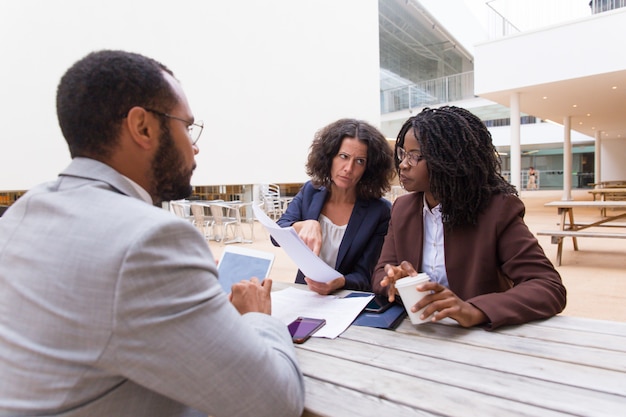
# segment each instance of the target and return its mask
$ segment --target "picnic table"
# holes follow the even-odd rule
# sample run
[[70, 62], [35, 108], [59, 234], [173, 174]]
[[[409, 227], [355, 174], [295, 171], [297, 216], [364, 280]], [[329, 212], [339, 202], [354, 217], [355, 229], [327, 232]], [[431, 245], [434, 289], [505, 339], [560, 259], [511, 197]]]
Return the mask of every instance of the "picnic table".
[[626, 323], [559, 316], [550, 319], [488, 331], [481, 328], [463, 328], [450, 318], [438, 323], [413, 325], [406, 318], [395, 331], [353, 325], [335, 339], [313, 337], [295, 348], [304, 375], [306, 394], [304, 416], [492, 416], [623, 416], [626, 396]]
[[[588, 191], [593, 196], [593, 200], [605, 201], [614, 200], [626, 200], [626, 188], [605, 187], [607, 188], [598, 188]], [[602, 208], [601, 213], [603, 216], [606, 215], [606, 208]]]
[[[626, 212], [620, 210], [626, 210], [626, 201], [622, 200], [612, 201], [580, 201], [562, 200], [546, 203], [544, 207], [556, 207], [559, 218], [559, 230], [543, 230], [536, 233], [539, 235], [544, 235], [551, 236], [551, 242], [558, 245], [556, 261], [557, 265], [561, 265], [563, 242], [564, 238], [571, 237], [573, 242], [574, 250], [578, 250], [577, 237], [594, 238], [609, 238], [626, 239], [626, 224], [622, 223], [616, 223], [616, 221], [626, 217]], [[598, 208], [602, 210], [604, 215], [601, 219], [595, 221], [583, 223], [576, 223], [574, 219], [574, 208]], [[612, 227], [616, 230], [611, 232], [593, 230], [587, 230], [591, 228], [601, 228], [603, 227]], [[618, 209], [620, 211], [606, 216], [606, 209]]]

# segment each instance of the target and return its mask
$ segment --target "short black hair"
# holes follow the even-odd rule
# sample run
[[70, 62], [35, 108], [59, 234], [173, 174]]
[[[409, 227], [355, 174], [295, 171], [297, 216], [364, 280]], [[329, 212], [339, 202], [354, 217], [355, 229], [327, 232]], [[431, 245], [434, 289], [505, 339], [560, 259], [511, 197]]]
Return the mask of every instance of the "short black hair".
[[83, 156], [100, 158], [109, 156], [116, 145], [122, 120], [133, 106], [139, 106], [159, 109], [165, 113], [174, 107], [178, 99], [165, 78], [163, 72], [174, 75], [166, 66], [152, 59], [136, 53], [116, 50], [103, 50], [90, 53], [70, 67], [61, 79], [57, 89], [57, 114], [60, 127], [70, 150], [71, 157]]
[[329, 187], [331, 182], [331, 170], [333, 159], [338, 153], [344, 138], [355, 138], [368, 145], [366, 169], [357, 186], [357, 196], [363, 200], [381, 198], [390, 188], [390, 183], [395, 174], [393, 163], [393, 152], [384, 135], [375, 127], [365, 121], [347, 118], [338, 120], [317, 131], [310, 149], [306, 166], [308, 175], [312, 178], [312, 182], [317, 186]]

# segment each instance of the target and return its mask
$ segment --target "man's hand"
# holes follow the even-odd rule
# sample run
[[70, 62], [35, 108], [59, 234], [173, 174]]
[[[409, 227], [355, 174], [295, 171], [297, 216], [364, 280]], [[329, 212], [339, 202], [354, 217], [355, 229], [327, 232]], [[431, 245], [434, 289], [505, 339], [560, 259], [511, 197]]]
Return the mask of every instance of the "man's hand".
[[249, 312], [259, 312], [271, 315], [271, 299], [270, 295], [272, 284], [272, 279], [266, 278], [260, 284], [258, 278], [253, 277], [249, 280], [243, 280], [233, 285], [229, 296], [229, 300], [242, 315]]

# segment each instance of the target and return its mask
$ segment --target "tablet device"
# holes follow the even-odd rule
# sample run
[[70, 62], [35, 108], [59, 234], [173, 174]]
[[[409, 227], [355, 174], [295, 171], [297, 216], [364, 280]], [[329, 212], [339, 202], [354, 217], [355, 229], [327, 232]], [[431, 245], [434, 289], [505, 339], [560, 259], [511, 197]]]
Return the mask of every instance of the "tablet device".
[[261, 281], [269, 275], [275, 256], [273, 253], [235, 246], [226, 246], [217, 267], [218, 271], [218, 280], [226, 293], [230, 293], [232, 285], [242, 280], [248, 280], [253, 277], [257, 277]]

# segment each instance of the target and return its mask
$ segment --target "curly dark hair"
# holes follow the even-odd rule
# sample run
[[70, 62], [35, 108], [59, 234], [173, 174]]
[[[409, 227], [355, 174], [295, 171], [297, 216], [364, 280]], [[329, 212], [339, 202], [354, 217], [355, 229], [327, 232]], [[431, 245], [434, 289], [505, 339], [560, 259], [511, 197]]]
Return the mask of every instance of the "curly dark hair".
[[[476, 224], [479, 213], [484, 209], [493, 194], [517, 194], [516, 188], [501, 176], [501, 161], [492, 142], [491, 134], [479, 118], [465, 109], [453, 106], [444, 106], [436, 109], [426, 108], [418, 114], [408, 119], [402, 127], [396, 140], [396, 148], [403, 147], [406, 134], [411, 128], [420, 145], [421, 152], [427, 164], [430, 178], [430, 190], [435, 198], [440, 202], [443, 220], [447, 227]], [[396, 168], [399, 169], [400, 162], [396, 160]]]
[[134, 53], [123, 51], [104, 50], [90, 53], [70, 67], [61, 79], [57, 89], [57, 113], [60, 127], [70, 150], [71, 157], [84, 156], [99, 159], [109, 157], [116, 144], [122, 120], [130, 109], [135, 106], [154, 108], [167, 112], [174, 107], [178, 99], [165, 78], [163, 72], [174, 75], [166, 66], [150, 58]]
[[382, 197], [390, 188], [390, 183], [395, 174], [393, 164], [393, 153], [384, 135], [376, 128], [365, 121], [353, 119], [340, 119], [328, 125], [317, 131], [311, 146], [306, 167], [307, 173], [315, 185], [329, 187], [331, 183], [330, 175], [333, 159], [338, 153], [344, 138], [356, 138], [361, 142], [367, 144], [367, 161], [365, 171], [357, 185], [357, 197], [363, 199], [376, 199]]

